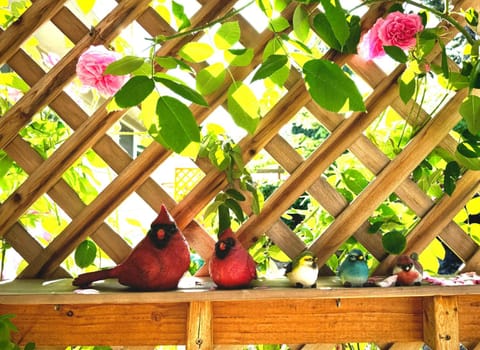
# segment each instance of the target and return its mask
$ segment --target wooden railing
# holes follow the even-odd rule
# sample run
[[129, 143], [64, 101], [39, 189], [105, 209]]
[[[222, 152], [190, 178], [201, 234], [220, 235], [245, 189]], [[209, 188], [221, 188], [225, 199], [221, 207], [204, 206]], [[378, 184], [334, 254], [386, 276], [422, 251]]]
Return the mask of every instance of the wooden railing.
[[477, 349], [480, 344], [480, 286], [439, 287], [433, 286], [377, 288], [341, 288], [329, 279], [321, 279], [318, 289], [296, 289], [286, 287], [283, 281], [258, 283], [255, 288], [240, 290], [214, 290], [206, 279], [188, 279], [181, 281], [180, 290], [168, 292], [132, 292], [113, 282], [98, 284], [92, 290], [74, 291], [69, 279], [46, 282], [39, 280], [18, 280], [0, 285], [0, 314], [15, 314], [13, 321], [19, 330], [13, 338], [21, 343], [35, 342], [38, 348], [74, 345], [101, 345], [152, 348], [156, 345], [186, 345], [188, 349], [211, 349], [218, 345], [285, 344], [298, 348], [332, 349], [334, 344], [352, 342], [374, 342], [381, 345], [383, 349], [419, 349], [424, 342], [434, 349], [459, 349], [460, 342], [472, 349]]

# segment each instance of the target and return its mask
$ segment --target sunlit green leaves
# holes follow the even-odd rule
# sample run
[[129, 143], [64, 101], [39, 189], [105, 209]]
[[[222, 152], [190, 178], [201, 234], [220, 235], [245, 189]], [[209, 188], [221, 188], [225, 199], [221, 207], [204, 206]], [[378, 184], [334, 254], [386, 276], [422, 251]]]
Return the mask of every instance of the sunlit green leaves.
[[347, 169], [341, 174], [342, 178], [347, 186], [354, 194], [358, 195], [369, 183], [369, 182], [361, 172], [355, 169]]
[[239, 24], [237, 21], [223, 23], [216, 33], [214, 37], [214, 42], [217, 48], [224, 50], [231, 48], [232, 46], [240, 40], [241, 33]]
[[208, 104], [205, 100], [202, 95], [182, 82], [172, 76], [166, 74], [159, 73], [154, 77], [155, 81], [156, 81], [162, 84], [180, 96], [190, 101], [203, 106], [208, 106]]
[[228, 110], [237, 125], [245, 129], [250, 133], [254, 132], [259, 122], [259, 107], [260, 109], [259, 103], [255, 95], [248, 85], [239, 82], [232, 84], [228, 91]]
[[293, 20], [293, 29], [296, 36], [299, 40], [304, 41], [307, 39], [310, 29], [309, 18], [308, 13], [304, 7], [299, 4], [294, 11]]
[[81, 268], [85, 268], [91, 265], [94, 261], [97, 254], [97, 247], [95, 243], [90, 240], [86, 240], [79, 244], [75, 251], [74, 256], [75, 262], [77, 266]]
[[268, 28], [273, 32], [278, 33], [283, 31], [290, 27], [290, 23], [283, 17], [278, 17], [274, 19], [272, 19], [269, 23]]
[[459, 112], [466, 122], [469, 132], [474, 135], [478, 134], [480, 131], [480, 97], [473, 95], [469, 95], [462, 103], [460, 106]]
[[197, 42], [189, 42], [180, 49], [179, 55], [184, 59], [190, 62], [198, 63], [206, 60], [214, 54], [214, 50], [209, 44]]
[[303, 70], [308, 89], [312, 97], [321, 107], [334, 112], [338, 112], [342, 110], [364, 111], [365, 107], [362, 96], [354, 82], [345, 74], [339, 66], [329, 60], [321, 59], [315, 59], [305, 63]]
[[157, 100], [156, 112], [158, 119], [158, 129], [153, 128], [151, 131], [153, 135], [160, 143], [178, 153], [180, 153], [192, 142], [200, 142], [200, 135], [199, 128], [193, 115], [189, 108], [184, 104], [175, 98], [168, 96], [162, 96]]
[[252, 82], [256, 80], [263, 79], [270, 76], [278, 70], [284, 66], [285, 66], [288, 61], [288, 57], [284, 55], [270, 55], [262, 64], [252, 78]]
[[154, 80], [146, 76], [133, 76], [115, 95], [115, 100], [118, 106], [122, 108], [127, 108], [135, 106], [140, 104], [153, 90], [155, 85]]
[[144, 64], [145, 60], [139, 57], [135, 56], [125, 56], [120, 59], [109, 64], [105, 70], [103, 74], [121, 75], [125, 75], [129, 74], [133, 72], [139, 68]]
[[222, 85], [225, 80], [226, 74], [226, 70], [223, 64], [219, 62], [206, 67], [201, 70], [197, 73], [196, 82], [196, 87], [199, 92], [203, 95], [208, 95], [218, 90]]
[[360, 36], [360, 18], [357, 16], [351, 16], [341, 7], [339, 1], [321, 0], [321, 2], [325, 12], [320, 12], [314, 17], [312, 25], [314, 30], [327, 45], [338, 51], [348, 53], [355, 53]]
[[234, 49], [226, 50], [224, 53], [225, 60], [232, 66], [248, 66], [251, 62], [253, 58], [254, 54], [254, 52], [252, 48], [249, 48], [245, 49]]
[[178, 31], [180, 31], [190, 26], [192, 24], [191, 23], [188, 17], [185, 13], [184, 8], [184, 6], [180, 4], [175, 1], [172, 1], [172, 11], [174, 15], [176, 22], [178, 26]]
[[399, 89], [399, 93], [400, 97], [405, 104], [408, 103], [415, 93], [417, 85], [416, 82], [416, 76], [415, 72], [411, 69], [407, 68], [398, 79]]
[[463, 13], [468, 24], [474, 27], [477, 27], [479, 23], [479, 13], [473, 8], [469, 8]]

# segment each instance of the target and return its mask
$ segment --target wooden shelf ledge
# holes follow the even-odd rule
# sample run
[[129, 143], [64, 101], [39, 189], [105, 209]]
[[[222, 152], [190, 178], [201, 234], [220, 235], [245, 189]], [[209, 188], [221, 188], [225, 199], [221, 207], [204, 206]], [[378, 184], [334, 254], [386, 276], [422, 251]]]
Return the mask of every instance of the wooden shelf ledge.
[[0, 314], [15, 314], [14, 322], [20, 331], [14, 335], [21, 344], [31, 341], [40, 346], [85, 345], [136, 346], [173, 345], [186, 344], [188, 349], [211, 349], [214, 343], [232, 345], [285, 343], [292, 344], [340, 343], [349, 342], [425, 342], [435, 349], [458, 349], [458, 342], [478, 343], [480, 338], [480, 285], [447, 287], [433, 286], [377, 288], [342, 288], [331, 279], [321, 279], [317, 289], [289, 289], [284, 280], [260, 282], [252, 289], [234, 290], [213, 290], [211, 282], [204, 279], [187, 278], [181, 281], [180, 290], [165, 292], [132, 292], [115, 282], [97, 283], [92, 290], [76, 290], [69, 279], [52, 281], [34, 280], [17, 280], [0, 284]]

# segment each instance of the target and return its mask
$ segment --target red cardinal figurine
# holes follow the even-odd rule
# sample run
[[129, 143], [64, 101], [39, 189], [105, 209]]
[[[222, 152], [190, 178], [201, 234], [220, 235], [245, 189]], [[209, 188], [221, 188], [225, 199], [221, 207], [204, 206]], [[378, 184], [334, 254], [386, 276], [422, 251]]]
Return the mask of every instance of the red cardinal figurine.
[[393, 269], [393, 274], [397, 276], [396, 285], [403, 286], [420, 285], [423, 278], [423, 268], [418, 260], [418, 256], [416, 253], [412, 253], [410, 256], [406, 255], [402, 255], [398, 257], [395, 265]]
[[113, 268], [99, 271], [82, 274], [73, 280], [73, 285], [81, 287], [87, 287], [94, 281], [110, 278], [118, 278], [119, 283], [140, 290], [171, 290], [176, 288], [180, 279], [188, 269], [190, 264], [190, 254], [188, 245], [183, 235], [173, 221], [164, 205], [162, 205], [159, 215], [153, 223], [145, 238], [135, 247], [125, 261]]
[[214, 283], [220, 288], [227, 289], [231, 289], [248, 287], [251, 281], [257, 277], [256, 269], [256, 265], [252, 257], [248, 252], [235, 237], [231, 229], [227, 228], [219, 237], [219, 239], [215, 245], [215, 251], [210, 260], [209, 267], [209, 273]]

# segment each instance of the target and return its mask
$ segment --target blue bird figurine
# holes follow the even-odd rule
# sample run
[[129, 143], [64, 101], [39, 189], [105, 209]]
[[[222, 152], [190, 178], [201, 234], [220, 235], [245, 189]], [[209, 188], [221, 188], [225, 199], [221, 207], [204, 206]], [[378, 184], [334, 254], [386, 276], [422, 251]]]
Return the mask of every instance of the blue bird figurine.
[[366, 257], [360, 249], [354, 249], [349, 252], [347, 256], [341, 264], [338, 269], [338, 275], [340, 278], [342, 285], [348, 287], [360, 287], [364, 285], [368, 280], [369, 272], [368, 266], [366, 261]]

